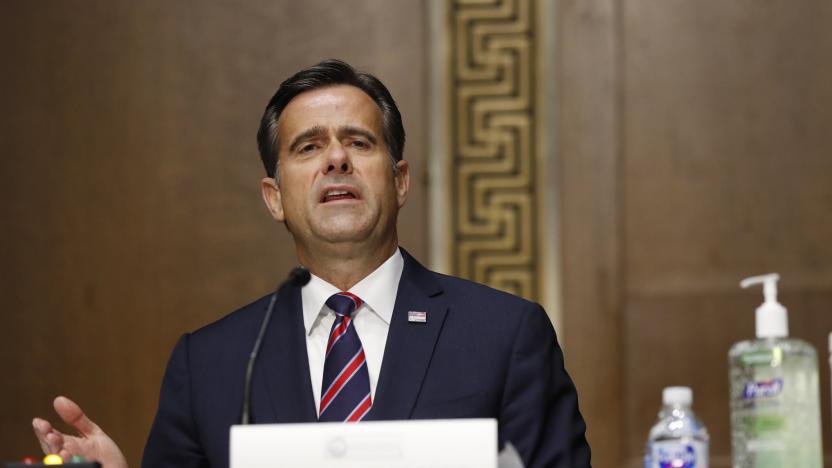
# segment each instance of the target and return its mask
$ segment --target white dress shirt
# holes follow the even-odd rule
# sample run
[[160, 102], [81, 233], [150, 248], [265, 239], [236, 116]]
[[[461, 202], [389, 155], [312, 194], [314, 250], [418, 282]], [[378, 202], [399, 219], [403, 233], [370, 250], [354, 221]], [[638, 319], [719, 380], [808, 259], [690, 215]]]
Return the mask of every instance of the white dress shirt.
[[[374, 399], [388, 333], [398, 288], [403, 269], [403, 258], [398, 248], [393, 255], [374, 271], [351, 288], [349, 292], [358, 296], [363, 302], [360, 308], [352, 314], [352, 323], [361, 341], [365, 354], [369, 375], [371, 396]], [[325, 303], [330, 296], [341, 291], [336, 287], [312, 274], [310, 281], [301, 291], [304, 323], [310, 374], [316, 410], [319, 411], [326, 348], [329, 335], [336, 315]]]

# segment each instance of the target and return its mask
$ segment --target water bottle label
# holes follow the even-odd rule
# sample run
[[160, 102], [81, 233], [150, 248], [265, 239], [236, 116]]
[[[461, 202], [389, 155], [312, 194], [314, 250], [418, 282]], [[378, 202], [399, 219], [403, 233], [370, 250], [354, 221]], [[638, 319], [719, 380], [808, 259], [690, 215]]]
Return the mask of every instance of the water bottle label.
[[648, 468], [708, 468], [708, 459], [707, 446], [701, 442], [694, 441], [686, 443], [675, 441], [666, 441], [651, 443], [651, 457]]

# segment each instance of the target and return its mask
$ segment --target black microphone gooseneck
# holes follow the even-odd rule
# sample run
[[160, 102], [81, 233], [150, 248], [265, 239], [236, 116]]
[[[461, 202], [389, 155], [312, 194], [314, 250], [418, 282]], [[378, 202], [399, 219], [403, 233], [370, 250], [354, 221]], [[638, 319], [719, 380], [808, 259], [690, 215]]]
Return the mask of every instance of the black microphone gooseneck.
[[250, 423], [251, 383], [254, 365], [260, 349], [264, 335], [270, 320], [279, 291], [286, 285], [290, 284], [299, 287], [306, 285], [311, 280], [311, 275], [309, 271], [302, 267], [295, 267], [290, 273], [287, 279], [281, 283], [272, 295], [252, 350], [246, 367], [243, 402], [241, 424], [246, 425]]

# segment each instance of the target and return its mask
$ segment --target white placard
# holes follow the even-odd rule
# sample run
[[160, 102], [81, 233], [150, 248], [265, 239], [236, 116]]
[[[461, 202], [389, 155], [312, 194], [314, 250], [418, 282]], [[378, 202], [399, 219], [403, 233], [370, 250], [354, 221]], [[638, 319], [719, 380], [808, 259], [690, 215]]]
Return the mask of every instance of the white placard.
[[276, 468], [280, 467], [303, 468], [497, 468], [497, 422], [493, 419], [456, 419], [452, 420], [372, 421], [357, 423], [311, 423], [232, 426], [230, 436], [230, 468]]

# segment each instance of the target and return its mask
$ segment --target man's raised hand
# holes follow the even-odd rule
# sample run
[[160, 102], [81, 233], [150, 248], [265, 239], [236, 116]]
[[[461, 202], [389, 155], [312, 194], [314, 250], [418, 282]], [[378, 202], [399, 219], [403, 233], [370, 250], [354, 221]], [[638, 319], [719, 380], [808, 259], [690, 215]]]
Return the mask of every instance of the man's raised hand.
[[56, 412], [62, 420], [77, 430], [79, 434], [75, 436], [63, 434], [52, 426], [48, 421], [38, 418], [33, 419], [33, 429], [42, 449], [45, 454], [52, 453], [60, 455], [64, 460], [69, 460], [72, 456], [79, 455], [89, 460], [97, 461], [105, 468], [128, 468], [126, 460], [116, 443], [93, 422], [89, 419], [75, 402], [63, 396], [54, 399], [53, 405]]

